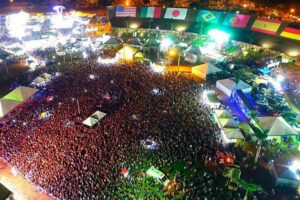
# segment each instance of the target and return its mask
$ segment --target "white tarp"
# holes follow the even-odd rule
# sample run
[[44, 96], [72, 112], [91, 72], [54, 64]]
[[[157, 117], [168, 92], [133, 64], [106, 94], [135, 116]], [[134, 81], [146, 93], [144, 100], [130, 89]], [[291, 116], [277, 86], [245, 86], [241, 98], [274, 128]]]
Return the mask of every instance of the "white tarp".
[[251, 92], [252, 88], [252, 87], [243, 81], [241, 80], [236, 84], [234, 80], [234, 78], [228, 78], [230, 79], [226, 79], [218, 80], [216, 83], [216, 88], [217, 88], [227, 95], [227, 96], [231, 96], [232, 91], [234, 90], [241, 89], [244, 93], [248, 93]]
[[107, 116], [105, 115], [107, 114], [100, 111], [97, 111], [90, 116], [91, 117], [97, 119], [99, 122], [103, 117]]
[[11, 111], [20, 104], [20, 102], [12, 100], [4, 99], [0, 99], [0, 117], [3, 117], [4, 116]]
[[86, 125], [91, 127], [98, 123], [99, 120], [96, 119], [92, 117], [89, 117], [82, 122], [82, 123]]
[[297, 132], [281, 117], [258, 117], [256, 118], [255, 119], [256, 123], [258, 124], [260, 128], [264, 131], [268, 130], [268, 136], [280, 136], [293, 135], [297, 135]]

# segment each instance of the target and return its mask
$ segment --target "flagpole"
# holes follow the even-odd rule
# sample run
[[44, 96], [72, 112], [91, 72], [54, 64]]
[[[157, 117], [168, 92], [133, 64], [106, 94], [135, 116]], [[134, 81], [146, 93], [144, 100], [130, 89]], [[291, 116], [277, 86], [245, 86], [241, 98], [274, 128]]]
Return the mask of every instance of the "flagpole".
[[79, 102], [77, 97], [77, 102], [78, 112], [80, 115], [80, 107]]

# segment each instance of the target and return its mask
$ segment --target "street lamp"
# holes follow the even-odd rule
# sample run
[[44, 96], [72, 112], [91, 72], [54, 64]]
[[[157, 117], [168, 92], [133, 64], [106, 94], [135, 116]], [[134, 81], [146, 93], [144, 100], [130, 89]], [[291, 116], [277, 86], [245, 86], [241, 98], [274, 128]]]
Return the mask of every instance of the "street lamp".
[[176, 57], [177, 55], [177, 60], [178, 74], [179, 72], [179, 68], [181, 56], [180, 53], [181, 53], [179, 48], [177, 48], [173, 47], [175, 48], [170, 48], [168, 52], [168, 55], [171, 57]]
[[295, 11], [294, 7], [293, 9], [292, 7], [290, 10], [290, 14], [291, 12], [293, 14]]

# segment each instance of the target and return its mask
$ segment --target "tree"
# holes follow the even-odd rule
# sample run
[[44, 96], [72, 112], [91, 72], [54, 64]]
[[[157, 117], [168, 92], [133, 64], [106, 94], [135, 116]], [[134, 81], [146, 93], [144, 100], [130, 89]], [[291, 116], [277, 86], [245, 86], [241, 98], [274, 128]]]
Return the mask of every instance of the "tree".
[[259, 145], [257, 149], [255, 158], [254, 162], [257, 163], [259, 155], [260, 155], [261, 150], [263, 142], [268, 136], [268, 134], [269, 130], [263, 130], [251, 123], [250, 122], [251, 127], [254, 132], [256, 136], [259, 140]]
[[244, 198], [244, 200], [247, 200], [248, 198], [248, 193], [250, 192], [261, 191], [262, 189], [263, 188], [259, 185], [254, 184], [250, 183], [247, 183], [245, 180], [241, 179], [237, 179], [238, 184], [243, 187], [246, 191]]
[[139, 200], [146, 199], [166, 199], [166, 190], [164, 186], [160, 182], [156, 182], [151, 178], [145, 177], [144, 173], [142, 176], [131, 176], [129, 180], [127, 180], [123, 178], [119, 179], [116, 183], [117, 185], [117, 189], [114, 193], [113, 196], [117, 198], [118, 199], [135, 199]]

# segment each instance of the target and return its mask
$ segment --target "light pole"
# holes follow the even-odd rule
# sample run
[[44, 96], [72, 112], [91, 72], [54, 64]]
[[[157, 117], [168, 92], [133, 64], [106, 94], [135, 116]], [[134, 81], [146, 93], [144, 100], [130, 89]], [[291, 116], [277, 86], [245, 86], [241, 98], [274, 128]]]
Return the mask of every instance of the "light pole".
[[179, 47], [175, 48], [175, 47], [171, 48], [170, 48], [168, 52], [168, 55], [171, 57], [173, 57], [177, 56], [177, 70], [179, 74], [179, 68], [181, 57], [181, 52]]

